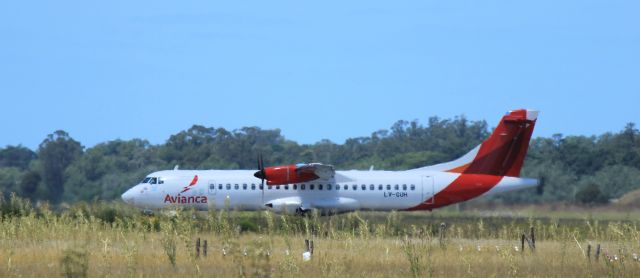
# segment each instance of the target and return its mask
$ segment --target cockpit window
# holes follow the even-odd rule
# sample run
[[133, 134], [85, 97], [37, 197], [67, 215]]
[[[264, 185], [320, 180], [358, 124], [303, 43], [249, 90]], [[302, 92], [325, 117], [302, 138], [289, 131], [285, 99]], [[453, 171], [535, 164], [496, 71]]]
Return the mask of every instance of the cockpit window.
[[164, 184], [164, 182], [165, 182], [163, 178], [153, 177], [147, 177], [140, 183], [145, 184]]

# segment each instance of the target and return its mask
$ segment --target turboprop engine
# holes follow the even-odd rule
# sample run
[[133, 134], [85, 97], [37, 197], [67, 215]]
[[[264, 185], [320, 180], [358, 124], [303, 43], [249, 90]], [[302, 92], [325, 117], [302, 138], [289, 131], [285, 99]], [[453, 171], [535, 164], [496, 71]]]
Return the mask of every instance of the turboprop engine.
[[300, 183], [314, 180], [320, 178], [314, 172], [308, 171], [300, 171], [299, 167], [308, 164], [296, 164], [292, 165], [276, 166], [268, 167], [264, 168], [264, 176], [262, 175], [263, 171], [258, 171], [253, 175], [258, 178], [265, 179], [268, 185], [278, 185], [296, 183]]
[[304, 163], [278, 166], [264, 167], [263, 164], [262, 156], [259, 156], [258, 160], [259, 170], [253, 174], [255, 177], [260, 179], [264, 182], [266, 180], [268, 185], [278, 185], [307, 182], [319, 179], [326, 180], [333, 178], [335, 174], [334, 166], [317, 163]]

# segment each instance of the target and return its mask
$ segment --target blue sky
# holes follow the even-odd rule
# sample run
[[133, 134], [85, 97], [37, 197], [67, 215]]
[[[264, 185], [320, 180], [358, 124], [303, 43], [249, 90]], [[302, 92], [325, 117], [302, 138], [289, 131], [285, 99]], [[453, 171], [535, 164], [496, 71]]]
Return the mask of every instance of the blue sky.
[[248, 126], [279, 128], [287, 138], [306, 144], [326, 138], [341, 144], [348, 137], [366, 136], [379, 129], [388, 128], [399, 119], [426, 122], [429, 116], [451, 117], [463, 115], [472, 120], [487, 120], [492, 127], [508, 109], [526, 107], [542, 110], [534, 136], [549, 136], [555, 133], [589, 135], [621, 130], [627, 122], [640, 122], [640, 1], [314, 1], [152, 1], [24, 1], [0, 2], [0, 146], [21, 144], [34, 149], [49, 133], [61, 128], [88, 147], [107, 140], [144, 138], [155, 144], [194, 124], [232, 129]]

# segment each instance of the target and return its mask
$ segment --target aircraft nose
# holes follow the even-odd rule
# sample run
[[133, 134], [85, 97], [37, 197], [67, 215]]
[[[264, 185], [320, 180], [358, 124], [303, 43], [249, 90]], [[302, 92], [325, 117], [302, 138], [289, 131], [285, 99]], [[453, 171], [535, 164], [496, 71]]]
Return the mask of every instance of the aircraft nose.
[[128, 190], [120, 196], [124, 202], [129, 204], [133, 204], [135, 200], [135, 194], [132, 188]]

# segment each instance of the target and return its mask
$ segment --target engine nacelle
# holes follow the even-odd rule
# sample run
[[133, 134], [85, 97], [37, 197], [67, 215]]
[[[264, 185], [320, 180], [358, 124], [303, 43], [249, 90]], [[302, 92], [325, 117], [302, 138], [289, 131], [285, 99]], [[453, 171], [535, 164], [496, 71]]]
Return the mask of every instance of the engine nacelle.
[[264, 167], [265, 174], [265, 178], [268, 185], [278, 185], [296, 183], [300, 183], [314, 180], [319, 178], [315, 173], [307, 171], [297, 171], [299, 165], [287, 165], [283, 166]]

